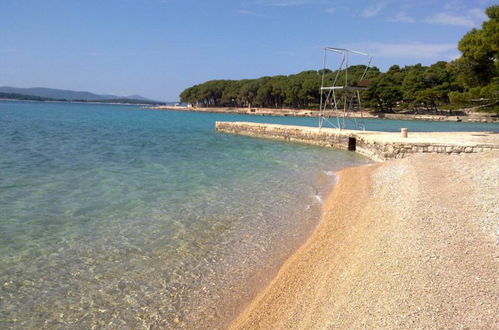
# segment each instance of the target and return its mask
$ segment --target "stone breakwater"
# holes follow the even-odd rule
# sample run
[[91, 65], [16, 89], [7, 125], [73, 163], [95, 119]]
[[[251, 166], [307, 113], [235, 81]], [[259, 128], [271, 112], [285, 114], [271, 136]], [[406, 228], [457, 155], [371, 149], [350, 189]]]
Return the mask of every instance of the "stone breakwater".
[[494, 150], [499, 150], [499, 134], [494, 132], [409, 132], [407, 137], [403, 137], [401, 133], [348, 130], [341, 130], [330, 128], [325, 128], [283, 125], [242, 122], [216, 122], [216, 130], [220, 132], [303, 143], [354, 151], [377, 161], [382, 161], [395, 158], [403, 158], [416, 153], [433, 153], [448, 154], [475, 153]]

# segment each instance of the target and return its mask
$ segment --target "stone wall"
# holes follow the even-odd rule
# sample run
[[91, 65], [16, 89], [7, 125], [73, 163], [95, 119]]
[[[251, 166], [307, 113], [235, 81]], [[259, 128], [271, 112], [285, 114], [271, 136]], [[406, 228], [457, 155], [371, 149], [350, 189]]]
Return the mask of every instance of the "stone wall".
[[433, 143], [408, 143], [386, 142], [378, 142], [366, 141], [361, 137], [357, 137], [357, 152], [369, 157], [377, 161], [382, 161], [395, 158], [403, 158], [416, 153], [435, 153], [450, 154], [473, 153], [495, 150], [499, 150], [499, 147], [487, 145], [476, 145], [470, 146]]
[[[216, 122], [216, 130], [222, 132], [264, 138], [303, 143], [355, 151], [376, 161], [382, 161], [394, 158], [403, 158], [415, 153], [441, 153], [452, 154], [481, 152], [491, 150], [499, 150], [499, 144], [461, 143], [434, 143], [409, 141], [405, 142], [397, 141], [397, 133], [369, 132], [323, 128], [297, 126], [239, 122]], [[456, 133], [456, 141], [459, 141], [459, 135], [467, 133]], [[417, 133], [421, 134], [437, 134], [435, 133]]]
[[340, 149], [348, 149], [348, 141], [349, 135], [343, 134], [337, 134], [328, 130], [320, 130], [317, 128], [294, 126], [280, 125], [273, 125], [254, 123], [243, 123], [221, 122], [216, 122], [216, 130], [222, 132], [249, 136], [266, 138], [310, 144], [321, 146], [333, 147]]

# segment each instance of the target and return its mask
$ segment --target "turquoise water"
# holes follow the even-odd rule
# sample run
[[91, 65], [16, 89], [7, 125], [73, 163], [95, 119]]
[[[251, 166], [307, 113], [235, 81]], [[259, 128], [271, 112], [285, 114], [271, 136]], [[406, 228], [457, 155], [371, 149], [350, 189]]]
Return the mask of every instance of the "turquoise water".
[[130, 106], [40, 103], [2, 102], [0, 108], [0, 328], [67, 328], [114, 327], [147, 328], [152, 325], [166, 328], [209, 327], [222, 324], [234, 316], [276, 270], [279, 265], [307, 236], [320, 219], [320, 199], [331, 186], [334, 179], [330, 171], [368, 161], [352, 153], [216, 133], [213, 126], [216, 120], [238, 119], [230, 116], [145, 110]]
[[[272, 275], [286, 258], [312, 231], [320, 218], [322, 198], [332, 186], [334, 179], [332, 172], [344, 167], [368, 163], [366, 159], [353, 153], [323, 148], [215, 133], [214, 122], [218, 120], [257, 121], [317, 126], [317, 118], [262, 117], [146, 110], [134, 106], [46, 103], [0, 102], [0, 328], [82, 328], [100, 327], [141, 329], [153, 326], [164, 328], [205, 328], [225, 325]], [[497, 130], [497, 125], [483, 124], [371, 121], [367, 129], [399, 130], [401, 124], [413, 130]]]
[[[459, 122], [429, 121], [390, 120], [378, 119], [364, 119], [363, 121], [366, 127], [366, 130], [375, 131], [400, 132], [400, 128], [408, 128], [409, 131], [418, 132], [440, 132], [463, 131], [492, 131], [499, 132], [499, 123], [481, 123]], [[243, 115], [238, 116], [230, 115], [220, 120], [235, 121], [243, 121], [282, 124], [306, 126], [317, 127], [319, 119], [312, 117], [273, 117], [265, 116]], [[346, 120], [347, 129], [357, 129], [352, 120]], [[330, 125], [324, 125], [327, 127], [333, 127]]]

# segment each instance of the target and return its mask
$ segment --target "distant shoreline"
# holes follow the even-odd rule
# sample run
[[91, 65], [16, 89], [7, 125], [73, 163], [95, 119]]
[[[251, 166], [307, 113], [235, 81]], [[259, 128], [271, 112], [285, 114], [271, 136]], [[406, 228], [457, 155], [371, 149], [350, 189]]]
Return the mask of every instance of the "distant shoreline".
[[[281, 109], [267, 108], [257, 108], [217, 107], [197, 107], [175, 106], [161, 105], [163, 106], [147, 106], [146, 109], [178, 111], [215, 113], [240, 114], [262, 116], [279, 116], [302, 117], [319, 117], [319, 111], [315, 109], [293, 109], [285, 108]], [[472, 112], [465, 115], [444, 115], [422, 114], [404, 114], [366, 112], [360, 113], [349, 113], [349, 117], [373, 119], [408, 120], [431, 121], [466, 122], [494, 123], [499, 122], [499, 116], [493, 114]]]
[[109, 102], [89, 101], [85, 101], [81, 100], [77, 101], [73, 101], [69, 100], [65, 101], [59, 100], [33, 100], [25, 99], [27, 100], [20, 99], [16, 99], [0, 98], [0, 101], [15, 102], [33, 102], [54, 103], [69, 103], [84, 104], [88, 104], [119, 105], [124, 105], [145, 106], [151, 106], [151, 104], [149, 103], [135, 103], [115, 102]]

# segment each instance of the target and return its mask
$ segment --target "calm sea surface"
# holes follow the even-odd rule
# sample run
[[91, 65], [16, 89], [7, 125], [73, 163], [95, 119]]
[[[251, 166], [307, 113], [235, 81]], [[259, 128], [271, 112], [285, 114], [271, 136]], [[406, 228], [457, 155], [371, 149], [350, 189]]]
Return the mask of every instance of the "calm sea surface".
[[[317, 126], [316, 118], [262, 117], [143, 110], [135, 106], [46, 103], [0, 102], [0, 328], [82, 328], [101, 327], [138, 329], [153, 326], [168, 328], [224, 326], [277, 270], [279, 266], [310, 233], [320, 219], [322, 198], [334, 184], [333, 171], [353, 165], [364, 164], [369, 161], [353, 153], [322, 148], [215, 133], [215, 120], [241, 120]], [[399, 130], [402, 126], [414, 130], [499, 130], [496, 124], [437, 123], [369, 120], [366, 127], [373, 130]]]

